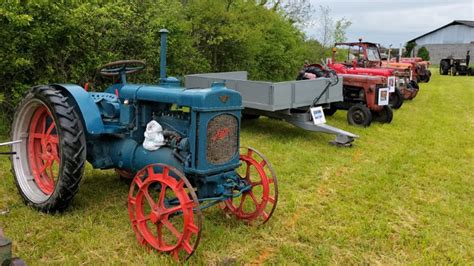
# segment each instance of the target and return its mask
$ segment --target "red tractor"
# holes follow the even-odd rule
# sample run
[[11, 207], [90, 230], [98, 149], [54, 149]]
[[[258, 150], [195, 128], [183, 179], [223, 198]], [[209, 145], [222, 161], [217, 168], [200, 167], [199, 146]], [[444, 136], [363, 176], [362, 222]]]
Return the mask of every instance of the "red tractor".
[[[413, 73], [410, 64], [393, 64], [389, 67], [383, 67], [378, 45], [376, 43], [364, 42], [359, 38], [359, 42], [343, 43], [336, 43], [333, 51], [333, 55], [332, 59], [329, 63], [329, 67], [336, 70], [338, 73], [342, 73], [366, 75], [381, 75], [388, 78], [394, 75], [395, 79], [395, 92], [390, 95], [392, 108], [397, 109], [401, 106], [402, 102], [398, 98], [402, 95], [404, 100], [410, 100], [417, 96], [419, 88], [418, 84], [412, 78]], [[342, 48], [343, 50], [347, 50], [347, 56], [343, 62], [336, 62], [336, 48]]]
[[[347, 117], [349, 124], [366, 127], [370, 125], [373, 120], [383, 123], [390, 123], [393, 118], [393, 112], [389, 104], [389, 90], [387, 87], [387, 78], [383, 76], [352, 74], [342, 73], [335, 77], [343, 77], [343, 102], [332, 103], [325, 107], [324, 111], [325, 115], [332, 116], [338, 110], [348, 110]], [[313, 79], [333, 75], [337, 72], [329, 69], [319, 64], [313, 64], [311, 65], [306, 65], [297, 78], [298, 80]]]
[[401, 58], [392, 58], [388, 61], [383, 61], [382, 65], [385, 67], [391, 67], [395, 63], [409, 64], [411, 65], [411, 69], [414, 69], [414, 79], [415, 79], [417, 83], [425, 82], [425, 83], [429, 82], [429, 81], [431, 77], [431, 71], [429, 70], [430, 62], [428, 61], [424, 61], [422, 58], [418, 57], [403, 57]]

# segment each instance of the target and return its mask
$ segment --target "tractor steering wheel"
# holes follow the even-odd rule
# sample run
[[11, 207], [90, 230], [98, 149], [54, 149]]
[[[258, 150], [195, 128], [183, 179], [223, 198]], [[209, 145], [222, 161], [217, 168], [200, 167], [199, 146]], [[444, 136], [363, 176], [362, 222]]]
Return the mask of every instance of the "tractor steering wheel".
[[121, 61], [117, 61], [109, 63], [104, 65], [99, 68], [99, 72], [102, 76], [107, 77], [111, 77], [118, 76], [124, 74], [132, 74], [141, 71], [146, 67], [146, 63], [144, 61], [138, 60], [119, 60]]

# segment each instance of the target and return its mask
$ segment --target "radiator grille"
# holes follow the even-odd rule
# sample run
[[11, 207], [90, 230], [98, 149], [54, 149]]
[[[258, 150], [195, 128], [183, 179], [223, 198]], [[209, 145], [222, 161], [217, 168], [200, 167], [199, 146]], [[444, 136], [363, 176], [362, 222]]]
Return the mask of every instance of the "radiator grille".
[[214, 164], [222, 164], [232, 159], [236, 153], [238, 149], [238, 123], [237, 119], [233, 116], [228, 114], [222, 114], [215, 117], [209, 121], [207, 128], [207, 137], [206, 158], [209, 163]]

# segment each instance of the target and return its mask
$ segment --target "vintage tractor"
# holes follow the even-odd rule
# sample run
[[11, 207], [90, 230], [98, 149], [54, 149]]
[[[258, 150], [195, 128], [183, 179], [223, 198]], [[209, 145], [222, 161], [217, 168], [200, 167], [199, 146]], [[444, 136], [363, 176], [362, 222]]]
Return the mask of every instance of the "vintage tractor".
[[417, 83], [413, 78], [413, 72], [411, 68], [411, 64], [405, 63], [401, 63], [393, 64], [389, 67], [383, 66], [378, 46], [374, 43], [364, 42], [359, 38], [359, 42], [339, 43], [335, 43], [335, 48], [342, 48], [342, 50], [347, 50], [347, 57], [344, 62], [338, 63], [335, 60], [336, 58], [335, 54], [337, 50], [333, 48], [333, 56], [331, 62], [330, 67], [334, 69], [339, 69], [338, 73], [342, 73], [344, 72], [352, 74], [373, 75], [381, 75], [386, 77], [395, 76], [396, 78], [396, 89], [395, 93], [391, 93], [391, 106], [395, 109], [401, 108], [399, 97], [401, 94], [405, 100], [411, 100], [416, 97], [419, 90], [419, 87]]
[[56, 84], [33, 87], [18, 106], [12, 125], [12, 138], [23, 142], [13, 147], [12, 167], [18, 190], [26, 203], [43, 212], [62, 211], [68, 207], [76, 193], [87, 161], [96, 169], [116, 169], [119, 174], [132, 177], [128, 198], [128, 212], [131, 224], [139, 243], [170, 254], [177, 260], [187, 259], [195, 252], [202, 233], [202, 217], [201, 210], [219, 204], [224, 211], [249, 224], [262, 224], [268, 221], [274, 212], [278, 199], [277, 179], [270, 163], [261, 153], [251, 148], [239, 148], [242, 103], [240, 94], [219, 84], [203, 89], [184, 89], [176, 78], [166, 77], [166, 46], [167, 30], [161, 30], [160, 85], [127, 84], [127, 76], [142, 70], [147, 66], [143, 61], [130, 60], [114, 62], [101, 67], [100, 74], [106, 77], [118, 77], [119, 82], [112, 85], [103, 92], [89, 92], [79, 85], [69, 84]]
[[399, 63], [404, 64], [411, 64], [411, 69], [414, 70], [414, 79], [415, 79], [417, 83], [425, 82], [425, 83], [429, 82], [430, 79], [432, 74], [430, 70], [429, 71], [430, 62], [428, 61], [424, 61], [422, 58], [418, 57], [405, 57], [397, 58], [399, 57], [395, 58], [392, 58], [386, 61], [382, 61], [382, 66], [387, 67], [395, 66]]
[[451, 56], [440, 60], [440, 68], [439, 66], [440, 75], [446, 75], [451, 74], [452, 76], [461, 75], [465, 75], [470, 76], [474, 75], [474, 73], [473, 69], [469, 66], [470, 62], [470, 51], [467, 51], [466, 58], [464, 59], [455, 59]]
[[[347, 115], [348, 124], [366, 127], [370, 125], [373, 120], [383, 123], [390, 123], [393, 118], [393, 112], [389, 105], [389, 92], [387, 86], [387, 78], [383, 76], [344, 74], [338, 74], [343, 80], [343, 102], [329, 103], [324, 110], [325, 115], [332, 116], [338, 109], [348, 110]], [[306, 65], [297, 78], [301, 80], [310, 79], [315, 79], [329, 76], [333, 70], [329, 69], [325, 66], [318, 64]]]

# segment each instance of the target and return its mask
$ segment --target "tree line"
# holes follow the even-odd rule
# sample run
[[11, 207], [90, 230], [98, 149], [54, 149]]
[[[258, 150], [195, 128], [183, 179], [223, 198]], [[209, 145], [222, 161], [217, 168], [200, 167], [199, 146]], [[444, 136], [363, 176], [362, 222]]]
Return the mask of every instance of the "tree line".
[[170, 32], [168, 40], [168, 64], [169, 74], [179, 77], [190, 73], [247, 70], [252, 79], [275, 81], [294, 79], [304, 60], [316, 62], [322, 57], [324, 49], [318, 41], [307, 39], [301, 28], [309, 11], [307, 1], [221, 0], [122, 0], [110, 1], [90, 0], [86, 1], [60, 0], [56, 1], [38, 0], [26, 0], [12, 1], [4, 0], [0, 4], [0, 90], [4, 97], [2, 104], [3, 110], [10, 110], [30, 87], [37, 84], [58, 83], [74, 83], [97, 82], [99, 89], [101, 81], [96, 72], [98, 66], [112, 61], [124, 59], [139, 59], [147, 61], [148, 67], [145, 73], [135, 76], [135, 81], [153, 83], [158, 81], [159, 73], [160, 29], [167, 28]]

